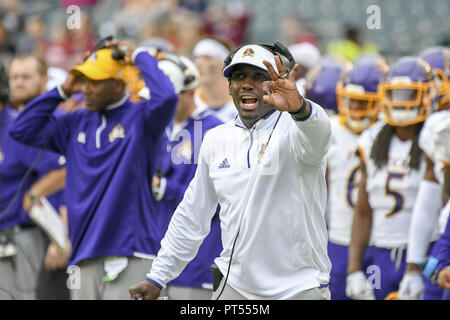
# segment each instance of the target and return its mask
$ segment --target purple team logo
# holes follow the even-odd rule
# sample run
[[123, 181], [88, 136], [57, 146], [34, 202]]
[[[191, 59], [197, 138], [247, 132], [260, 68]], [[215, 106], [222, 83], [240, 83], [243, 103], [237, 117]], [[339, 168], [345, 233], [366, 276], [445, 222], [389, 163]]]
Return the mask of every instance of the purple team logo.
[[247, 57], [245, 56], [254, 57], [255, 52], [254, 51], [252, 48], [247, 48], [243, 53], [242, 57]]

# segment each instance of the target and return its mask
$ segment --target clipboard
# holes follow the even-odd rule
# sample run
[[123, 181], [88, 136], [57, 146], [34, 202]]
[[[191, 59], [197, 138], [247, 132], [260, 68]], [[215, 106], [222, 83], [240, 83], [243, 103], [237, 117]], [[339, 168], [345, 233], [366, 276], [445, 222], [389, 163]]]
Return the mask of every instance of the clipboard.
[[38, 225], [44, 230], [54, 244], [62, 251], [66, 251], [67, 247], [66, 238], [67, 240], [67, 230], [66, 226], [61, 217], [55, 209], [47, 199], [46, 197], [40, 197], [38, 202], [34, 204], [29, 213], [29, 217]]

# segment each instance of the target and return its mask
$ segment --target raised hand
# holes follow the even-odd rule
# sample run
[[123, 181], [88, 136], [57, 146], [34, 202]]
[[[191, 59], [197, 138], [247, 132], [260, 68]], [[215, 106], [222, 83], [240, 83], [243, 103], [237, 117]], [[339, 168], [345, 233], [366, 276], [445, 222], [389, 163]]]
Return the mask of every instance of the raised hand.
[[71, 95], [75, 93], [82, 92], [82, 90], [83, 80], [81, 76], [76, 75], [71, 72], [70, 72], [67, 77], [66, 81], [64, 83], [61, 87], [66, 95], [70, 97]]
[[299, 110], [303, 104], [303, 99], [298, 90], [296, 85], [295, 76], [300, 67], [296, 63], [290, 74], [286, 74], [281, 62], [279, 56], [275, 56], [275, 61], [278, 71], [278, 75], [272, 66], [267, 60], [262, 61], [267, 68], [271, 81], [264, 82], [264, 91], [265, 95], [263, 96], [264, 102], [272, 106], [276, 109], [282, 111], [287, 111], [293, 113]]

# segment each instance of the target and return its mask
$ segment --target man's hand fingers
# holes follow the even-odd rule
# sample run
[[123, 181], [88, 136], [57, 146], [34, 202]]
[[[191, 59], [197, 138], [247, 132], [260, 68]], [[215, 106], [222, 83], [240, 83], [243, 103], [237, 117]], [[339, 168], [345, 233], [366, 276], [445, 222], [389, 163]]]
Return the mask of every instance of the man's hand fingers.
[[289, 75], [288, 79], [295, 82], [296, 78], [296, 74], [297, 74], [300, 68], [301, 67], [297, 64], [295, 64]]
[[281, 60], [279, 56], [277, 54], [274, 58], [275, 62], [278, 72], [278, 73], [282, 78], [287, 76], [287, 73], [286, 75], [285, 70], [281, 62]]
[[268, 71], [270, 77], [272, 81], [275, 81], [279, 79], [279, 77], [275, 71], [272, 65], [266, 60], [264, 60], [263, 63], [266, 67]]

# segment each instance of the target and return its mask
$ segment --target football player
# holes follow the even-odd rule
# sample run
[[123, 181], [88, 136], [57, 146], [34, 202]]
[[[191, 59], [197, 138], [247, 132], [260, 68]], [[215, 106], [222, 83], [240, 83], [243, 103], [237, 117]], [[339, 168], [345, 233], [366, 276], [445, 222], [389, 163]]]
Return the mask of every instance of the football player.
[[426, 120], [419, 138], [419, 146], [424, 152], [427, 166], [424, 178], [420, 183], [417, 199], [414, 207], [408, 244], [407, 265], [405, 275], [401, 283], [399, 291], [399, 299], [418, 299], [433, 300], [442, 298], [443, 291], [429, 281], [422, 278], [420, 267], [420, 262], [424, 260], [425, 256], [431, 252], [431, 256], [439, 248], [434, 248], [434, 243], [445, 227], [448, 215], [448, 210], [442, 208], [441, 197], [443, 178], [442, 169], [443, 165], [440, 161], [436, 161], [436, 157], [433, 137], [435, 126], [450, 117], [449, 103], [450, 91], [447, 78], [450, 74], [450, 49], [442, 47], [433, 47], [423, 51], [420, 55], [432, 68], [438, 88], [438, 93], [435, 106], [439, 111], [432, 114]]
[[[382, 57], [371, 57], [357, 60], [353, 68], [337, 83], [336, 92], [339, 115], [331, 117], [333, 137], [327, 157], [327, 182], [329, 190], [329, 231], [328, 254], [332, 263], [332, 268], [330, 276], [330, 288], [332, 299], [341, 300], [349, 299], [345, 293], [347, 264], [348, 260], [348, 247], [350, 243], [351, 228], [360, 177], [359, 159], [356, 154], [358, 138], [361, 133], [376, 121], [379, 111], [379, 102], [378, 85], [381, 79], [385, 77], [389, 67]], [[363, 264], [363, 270], [370, 265], [370, 252], [369, 248], [366, 252]]]
[[[361, 179], [352, 230], [348, 264], [346, 293], [349, 297], [359, 299], [385, 299], [388, 294], [397, 290], [406, 268], [406, 249], [413, 206], [416, 198], [419, 184], [425, 172], [425, 159], [418, 143], [419, 136], [424, 121], [432, 111], [433, 88], [431, 66], [421, 58], [408, 56], [400, 59], [391, 67], [386, 80], [381, 82], [379, 86], [383, 116], [383, 120], [363, 132], [358, 143], [358, 149], [361, 160]], [[361, 269], [363, 255], [371, 236], [373, 240], [373, 273], [368, 281]]]
[[338, 81], [340, 80], [344, 73], [351, 69], [352, 63], [340, 57], [328, 55], [323, 57], [321, 61], [316, 66], [309, 70], [305, 77], [306, 78], [305, 91], [305, 97], [319, 104], [324, 108], [328, 115], [335, 115], [338, 111], [336, 93], [336, 86]]
[[[444, 171], [443, 201], [447, 202], [446, 208], [450, 205], [450, 146], [448, 142], [450, 137], [450, 118], [448, 118], [440, 124], [436, 129], [434, 138], [436, 150], [436, 158], [444, 164], [443, 172]], [[447, 217], [447, 225], [437, 244], [440, 250], [436, 254], [437, 260], [439, 261], [436, 266], [436, 270], [438, 275], [438, 283], [441, 288], [446, 289], [442, 296], [443, 300], [450, 300], [450, 221]]]

